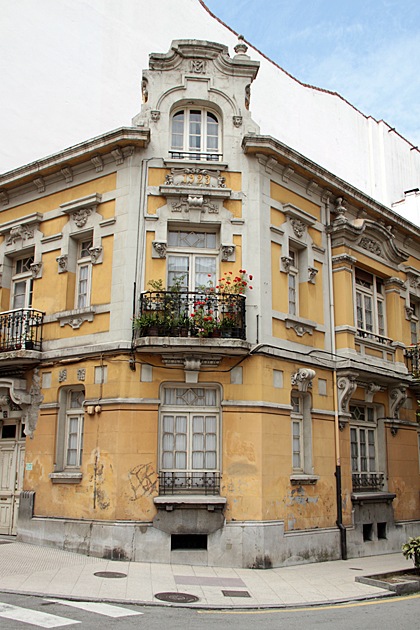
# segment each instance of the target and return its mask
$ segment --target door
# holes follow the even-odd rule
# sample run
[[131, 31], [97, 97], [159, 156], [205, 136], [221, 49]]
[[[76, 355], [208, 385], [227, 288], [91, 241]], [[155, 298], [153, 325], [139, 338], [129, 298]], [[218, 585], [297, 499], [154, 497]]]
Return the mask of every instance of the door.
[[24, 464], [25, 439], [23, 433], [23, 424], [18, 420], [5, 420], [3, 425], [0, 429], [0, 534], [12, 535], [16, 534], [20, 493], [23, 486]]

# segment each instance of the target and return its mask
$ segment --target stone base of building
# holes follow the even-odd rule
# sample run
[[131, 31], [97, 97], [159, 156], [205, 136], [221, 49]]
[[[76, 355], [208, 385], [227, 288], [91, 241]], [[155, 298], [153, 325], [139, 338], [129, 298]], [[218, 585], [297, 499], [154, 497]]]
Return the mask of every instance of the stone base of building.
[[[21, 498], [17, 540], [24, 542], [49, 546], [101, 558], [146, 562], [246, 568], [269, 568], [340, 559], [340, 537], [338, 529], [332, 528], [285, 532], [283, 521], [257, 522], [253, 521], [224, 523], [221, 528], [207, 534], [188, 533], [170, 534], [148, 523], [128, 521], [120, 522], [91, 521], [33, 516], [34, 492], [23, 492]], [[379, 529], [380, 536], [386, 534], [386, 538], [378, 537], [377, 527], [370, 540], [366, 540], [366, 528], [357, 524], [346, 530], [348, 557], [359, 557], [400, 551], [402, 545], [409, 536], [420, 535], [420, 521], [394, 524], [386, 531]]]

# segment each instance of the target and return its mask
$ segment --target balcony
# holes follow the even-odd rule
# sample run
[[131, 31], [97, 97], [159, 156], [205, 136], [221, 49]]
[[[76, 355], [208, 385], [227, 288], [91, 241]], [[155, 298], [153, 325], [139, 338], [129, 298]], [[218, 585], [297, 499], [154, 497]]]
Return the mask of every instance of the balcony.
[[170, 472], [160, 472], [158, 476], [159, 482], [159, 495], [169, 495], [189, 493], [193, 493], [205, 495], [220, 495], [220, 485], [221, 475], [217, 472], [202, 472], [196, 471], [192, 472], [184, 471], [172, 471]]
[[420, 382], [420, 343], [407, 347], [405, 351], [405, 359], [408, 372], [412, 376], [414, 380]]
[[219, 162], [222, 158], [222, 154], [220, 153], [205, 152], [187, 151], [175, 151], [173, 150], [169, 152], [171, 159], [176, 160], [206, 161], [212, 161]]
[[0, 313], [0, 363], [1, 367], [21, 365], [25, 364], [27, 367], [39, 361], [39, 354], [42, 350], [42, 345], [43, 323], [44, 313], [33, 309], [16, 309]]
[[245, 312], [245, 296], [240, 294], [175, 290], [147, 291], [141, 295], [139, 313], [133, 323], [133, 342], [137, 350], [162, 352], [164, 350], [182, 351], [186, 349], [229, 355], [246, 354], [249, 349], [246, 339]]
[[378, 472], [371, 473], [367, 472], [352, 473], [352, 480], [353, 492], [377, 492], [381, 491], [384, 485], [384, 473]]

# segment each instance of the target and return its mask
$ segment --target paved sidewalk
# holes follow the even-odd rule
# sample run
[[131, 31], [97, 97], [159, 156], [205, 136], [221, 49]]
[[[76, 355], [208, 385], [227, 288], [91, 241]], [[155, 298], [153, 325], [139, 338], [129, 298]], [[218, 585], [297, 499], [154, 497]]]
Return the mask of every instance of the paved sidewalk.
[[[412, 567], [412, 563], [404, 559], [401, 553], [355, 559], [262, 570], [182, 565], [174, 565], [105, 560], [56, 549], [0, 540], [0, 592], [12, 592], [62, 598], [137, 604], [164, 604], [154, 596], [161, 592], [184, 593], [197, 596], [199, 601], [188, 606], [211, 608], [285, 607], [332, 603], [392, 595], [390, 591], [355, 582], [355, 576], [380, 573]], [[98, 577], [95, 572], [123, 572], [127, 577], [114, 578]]]

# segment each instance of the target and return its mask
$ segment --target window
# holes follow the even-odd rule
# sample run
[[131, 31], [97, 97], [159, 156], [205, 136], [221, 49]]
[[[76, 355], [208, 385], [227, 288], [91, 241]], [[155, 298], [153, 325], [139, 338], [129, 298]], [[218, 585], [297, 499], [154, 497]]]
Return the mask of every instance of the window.
[[410, 302], [410, 307], [412, 312], [410, 321], [411, 343], [413, 345], [417, 345], [419, 342], [419, 317], [420, 309], [419, 304], [414, 302]]
[[76, 293], [76, 308], [84, 308], [90, 306], [91, 276], [92, 266], [90, 249], [92, 248], [92, 239], [89, 239], [78, 242], [77, 270]]
[[211, 283], [214, 287], [216, 283], [217, 254], [216, 245], [216, 234], [212, 232], [173, 230], [168, 232], [168, 252], [171, 251], [167, 256], [168, 264], [168, 287], [172, 287], [175, 281], [182, 279], [182, 285], [187, 289], [191, 291], [197, 291], [200, 287], [207, 286]]
[[83, 428], [84, 412], [83, 408], [84, 392], [76, 390], [69, 390], [67, 396], [66, 425], [66, 450], [65, 461], [66, 467], [81, 467], [83, 448]]
[[312, 429], [311, 398], [310, 394], [305, 393], [293, 390], [291, 393], [291, 428], [292, 472], [291, 479], [292, 483], [307, 484], [315, 483], [318, 478], [314, 473], [312, 459]]
[[298, 258], [298, 252], [294, 250], [290, 250], [289, 253], [290, 265], [288, 271], [288, 311], [290, 315], [298, 315], [298, 296], [299, 284], [298, 267], [299, 263]]
[[217, 116], [213, 113], [204, 109], [200, 109], [186, 108], [175, 113], [172, 118], [171, 158], [180, 159], [204, 160], [217, 161], [221, 159], [220, 146], [220, 126]]
[[176, 491], [209, 491], [218, 490], [220, 482], [219, 446], [220, 414], [218, 390], [210, 387], [165, 387], [163, 394], [163, 401], [160, 418], [160, 493], [164, 494], [167, 490]]
[[291, 400], [292, 410], [291, 414], [292, 420], [292, 464], [293, 470], [299, 471], [303, 471], [303, 424], [302, 401], [301, 397], [297, 393], [292, 393]]
[[54, 471], [49, 475], [53, 483], [77, 483], [81, 481], [82, 477], [81, 467], [83, 454], [84, 428], [84, 408], [85, 390], [76, 386], [71, 388], [65, 387], [60, 390], [59, 397], [59, 407], [56, 442], [56, 459]]
[[14, 271], [12, 279], [11, 306], [12, 309], [27, 309], [32, 307], [33, 287], [33, 278], [31, 266], [34, 261], [33, 255], [22, 258], [16, 259], [14, 263]]
[[356, 296], [356, 317], [358, 332], [362, 337], [372, 338], [379, 337], [379, 341], [386, 335], [385, 314], [385, 308], [384, 285], [382, 280], [363, 270], [356, 269], [355, 274]]
[[350, 406], [350, 411], [352, 418], [352, 424], [358, 423], [356, 426], [352, 426], [350, 430], [351, 446], [351, 460], [352, 472], [376, 472], [376, 427], [374, 409], [370, 407], [359, 405]]

